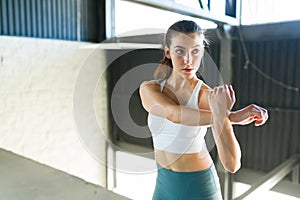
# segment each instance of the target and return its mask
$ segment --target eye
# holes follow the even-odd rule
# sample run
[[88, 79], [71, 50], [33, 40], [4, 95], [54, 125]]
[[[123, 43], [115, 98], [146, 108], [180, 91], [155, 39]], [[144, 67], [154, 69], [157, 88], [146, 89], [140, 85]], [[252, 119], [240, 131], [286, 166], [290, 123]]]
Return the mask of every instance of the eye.
[[194, 49], [192, 52], [192, 54], [196, 55], [200, 53], [200, 49]]
[[186, 55], [186, 51], [181, 49], [179, 49], [175, 51], [175, 53], [182, 56]]

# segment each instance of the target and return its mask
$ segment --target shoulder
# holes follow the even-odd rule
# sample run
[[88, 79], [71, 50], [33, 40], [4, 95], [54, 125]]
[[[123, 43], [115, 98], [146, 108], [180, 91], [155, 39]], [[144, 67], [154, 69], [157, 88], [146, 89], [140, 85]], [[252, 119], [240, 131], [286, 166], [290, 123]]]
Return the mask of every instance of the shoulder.
[[202, 92], [206, 94], [208, 94], [211, 89], [212, 88], [203, 82], [201, 86], [200, 92]]
[[209, 92], [211, 89], [211, 87], [204, 83], [202, 83], [201, 88], [199, 94], [199, 108], [202, 109], [209, 110], [208, 97]]
[[148, 80], [150, 81], [145, 81], [141, 83], [140, 88], [145, 88], [146, 87], [147, 88], [156, 87], [160, 86], [160, 82], [157, 80]]
[[148, 80], [150, 81], [145, 81], [141, 83], [140, 88], [140, 92], [147, 91], [158, 91], [156, 90], [160, 91], [160, 82], [157, 80]]
[[150, 81], [145, 81], [141, 83], [140, 87], [145, 86], [149, 86], [158, 85], [161, 83], [157, 80], [148, 80]]
[[203, 95], [208, 95], [210, 90], [211, 90], [211, 87], [205, 83], [200, 79], [199, 80], [201, 84], [199, 92], [199, 97]]

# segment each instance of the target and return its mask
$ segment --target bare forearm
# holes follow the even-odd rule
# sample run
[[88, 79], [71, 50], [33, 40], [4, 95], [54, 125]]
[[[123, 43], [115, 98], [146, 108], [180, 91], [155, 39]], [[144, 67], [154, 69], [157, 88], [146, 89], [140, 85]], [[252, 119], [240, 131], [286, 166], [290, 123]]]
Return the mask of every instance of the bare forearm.
[[237, 171], [240, 167], [241, 152], [239, 144], [234, 134], [233, 128], [230, 121], [226, 116], [223, 121], [216, 121], [215, 119], [214, 123], [212, 127], [213, 133], [217, 146], [219, 156], [222, 163], [226, 170], [227, 170], [233, 173]]
[[206, 110], [199, 110], [193, 109], [185, 106], [181, 106], [175, 105], [171, 110], [168, 119], [174, 122], [174, 123], [178, 123], [191, 126], [208, 126], [212, 125], [212, 115], [210, 111]]

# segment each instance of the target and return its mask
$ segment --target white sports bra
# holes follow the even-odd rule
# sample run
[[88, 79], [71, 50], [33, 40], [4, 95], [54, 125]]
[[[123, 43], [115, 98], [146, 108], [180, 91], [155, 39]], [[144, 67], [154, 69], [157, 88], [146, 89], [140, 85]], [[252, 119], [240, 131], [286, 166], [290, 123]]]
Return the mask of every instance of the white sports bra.
[[[174, 123], [168, 119], [148, 113], [148, 126], [151, 132], [153, 141], [154, 148], [165, 151], [173, 153], [182, 154], [197, 153], [199, 152], [204, 155], [207, 154], [207, 150], [205, 142], [204, 137], [207, 131], [207, 127], [203, 126], [190, 126], [179, 124]], [[186, 106], [191, 108], [198, 109], [198, 98], [200, 89], [203, 82], [199, 80], [193, 91], [192, 95], [186, 105]], [[163, 80], [160, 84], [162, 90], [165, 84], [166, 80]]]

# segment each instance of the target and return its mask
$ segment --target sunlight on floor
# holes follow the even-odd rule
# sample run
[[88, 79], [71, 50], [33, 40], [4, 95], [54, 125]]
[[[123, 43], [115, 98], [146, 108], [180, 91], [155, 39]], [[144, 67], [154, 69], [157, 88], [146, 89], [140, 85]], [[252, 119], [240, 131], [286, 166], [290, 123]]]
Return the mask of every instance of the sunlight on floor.
[[[154, 160], [131, 154], [122, 152], [116, 152], [116, 166], [124, 169], [124, 165], [125, 166], [131, 169], [137, 168], [140, 170], [136, 173], [129, 172], [124, 172], [124, 170], [116, 172], [116, 188], [113, 189], [114, 192], [135, 200], [151, 200], [153, 191], [154, 190], [157, 172], [154, 170], [148, 170], [156, 165]], [[268, 191], [250, 198], [247, 198], [247, 200], [264, 200], [268, 199], [277, 200], [300, 200], [299, 198], [294, 197], [276, 192], [272, 191]], [[238, 182], [234, 182], [235, 191], [234, 198], [242, 194], [250, 188], [250, 185]], [[143, 174], [143, 169], [145, 169]]]
[[[245, 199], [246, 200], [263, 200], [267, 199], [276, 200], [299, 200], [299, 198], [298, 198], [280, 193], [272, 191], [267, 191], [269, 192], [260, 193], [256, 195]], [[235, 182], [234, 184], [235, 190], [234, 198], [239, 196], [241, 195], [249, 189], [250, 189], [250, 185], [239, 182]]]
[[[137, 200], [151, 200], [153, 191], [154, 190], [157, 173], [156, 170], [156, 164], [154, 160], [143, 157], [130, 154], [122, 152], [116, 152], [116, 162], [117, 169], [122, 169], [116, 172], [116, 188], [112, 190], [117, 193], [132, 199]], [[129, 172], [135, 168], [139, 169], [137, 173]], [[128, 169], [126, 173], [124, 169]]]

